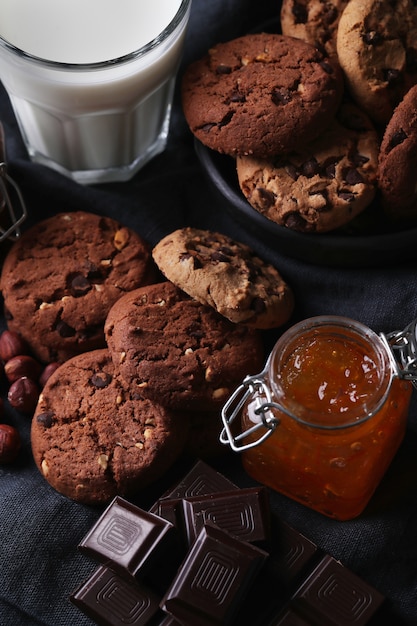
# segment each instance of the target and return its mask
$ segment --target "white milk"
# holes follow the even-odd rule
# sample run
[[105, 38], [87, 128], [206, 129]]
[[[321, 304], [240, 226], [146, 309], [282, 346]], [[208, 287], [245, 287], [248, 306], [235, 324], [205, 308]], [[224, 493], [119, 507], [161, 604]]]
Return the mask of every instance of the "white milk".
[[[55, 168], [81, 182], [95, 182], [128, 179], [146, 162], [165, 147], [176, 71], [179, 63], [191, 0], [73, 0], [64, 2], [57, 0], [0, 0], [0, 59], [0, 78], [8, 92], [31, 157]], [[152, 41], [176, 18], [176, 27], [144, 54], [130, 54]], [[23, 55], [8, 46], [3, 41], [43, 61]], [[120, 59], [115, 63], [102, 63], [113, 59]], [[120, 60], [124, 55], [131, 55], [128, 59]], [[82, 66], [59, 64], [90, 64]]]

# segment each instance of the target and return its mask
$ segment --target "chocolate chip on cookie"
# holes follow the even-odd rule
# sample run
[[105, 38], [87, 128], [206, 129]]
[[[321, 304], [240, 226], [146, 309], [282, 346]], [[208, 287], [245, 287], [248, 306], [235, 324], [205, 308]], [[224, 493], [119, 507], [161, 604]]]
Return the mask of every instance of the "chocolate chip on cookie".
[[26, 231], [13, 245], [4, 262], [1, 277], [1, 288], [4, 300], [6, 318], [9, 329], [19, 332], [30, 346], [34, 354], [43, 362], [62, 361], [78, 353], [93, 349], [104, 347], [104, 321], [111, 306], [124, 293], [154, 280], [153, 262], [148, 245], [138, 234], [110, 218], [80, 211], [69, 213], [61, 213], [40, 222]]
[[245, 326], [234, 324], [219, 314], [211, 307], [202, 305], [170, 282], [166, 281], [138, 289], [125, 295], [114, 304], [108, 315], [105, 326], [107, 343], [117, 370], [131, 389], [138, 389], [145, 396], [176, 409], [201, 409], [207, 411], [218, 408], [247, 374], [256, 373], [263, 365], [263, 344], [258, 332]]
[[242, 36], [234, 40], [214, 46], [205, 57], [188, 66], [182, 81], [182, 98], [184, 114], [191, 130], [203, 144], [217, 151], [234, 156], [247, 154], [264, 157], [294, 149], [299, 144], [317, 137], [326, 126], [338, 107], [343, 89], [343, 82], [338, 64], [332, 63], [327, 56], [310, 44], [301, 40], [283, 35], [261, 33]]
[[294, 302], [292, 291], [275, 268], [261, 259], [247, 246], [223, 234], [194, 228], [182, 228], [164, 237], [154, 248], [152, 253], [155, 261], [162, 273], [172, 282], [189, 295], [203, 304], [208, 305], [233, 322], [246, 324], [253, 327], [266, 329], [280, 326], [287, 322], [293, 310]]

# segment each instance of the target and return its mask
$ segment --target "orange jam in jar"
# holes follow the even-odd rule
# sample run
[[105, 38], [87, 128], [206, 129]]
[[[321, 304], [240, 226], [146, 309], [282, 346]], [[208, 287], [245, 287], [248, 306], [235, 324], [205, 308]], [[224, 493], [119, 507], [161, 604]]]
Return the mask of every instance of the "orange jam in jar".
[[[290, 328], [277, 342], [259, 379], [251, 376], [239, 409], [243, 435], [238, 436], [237, 441], [246, 440], [241, 449], [244, 469], [256, 480], [328, 516], [341, 520], [351, 519], [359, 515], [367, 504], [392, 460], [405, 434], [412, 384], [399, 376], [392, 353], [381, 337], [365, 326], [353, 320], [336, 316], [311, 318]], [[233, 436], [230, 422], [225, 417], [231, 405], [222, 413], [228, 436]], [[259, 429], [266, 433], [259, 440]]]

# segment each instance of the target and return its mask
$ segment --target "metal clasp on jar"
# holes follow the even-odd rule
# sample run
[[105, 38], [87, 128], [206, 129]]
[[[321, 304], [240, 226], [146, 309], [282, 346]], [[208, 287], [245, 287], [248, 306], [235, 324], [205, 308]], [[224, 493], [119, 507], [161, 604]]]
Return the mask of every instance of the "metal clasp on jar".
[[381, 333], [380, 337], [386, 346], [388, 353], [392, 356], [393, 364], [397, 376], [405, 380], [411, 381], [416, 389], [417, 387], [417, 320], [413, 320], [403, 331], [395, 331], [385, 334]]
[[[222, 414], [223, 428], [220, 435], [220, 442], [230, 446], [233, 451], [239, 452], [256, 446], [262, 442], [271, 435], [279, 424], [279, 419], [272, 413], [271, 408], [282, 408], [272, 401], [271, 391], [265, 381], [267, 367], [261, 373], [253, 376], [247, 376], [240, 385], [230, 397], [223, 407]], [[259, 421], [252, 427], [238, 434], [233, 434], [233, 424], [235, 420], [240, 414], [243, 406], [252, 398], [257, 405], [253, 413], [259, 417]], [[259, 436], [255, 439], [245, 444], [244, 439], [257, 433]]]

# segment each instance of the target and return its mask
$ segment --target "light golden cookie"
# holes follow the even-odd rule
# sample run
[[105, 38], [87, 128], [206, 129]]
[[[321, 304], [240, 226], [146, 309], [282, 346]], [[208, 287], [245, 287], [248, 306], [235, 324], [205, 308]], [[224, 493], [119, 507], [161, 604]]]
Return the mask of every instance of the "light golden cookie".
[[283, 0], [281, 7], [281, 30], [284, 35], [296, 37], [324, 50], [330, 56], [336, 56], [336, 42], [338, 25], [340, 17], [348, 1], [349, 0]]
[[379, 186], [384, 209], [389, 216], [395, 219], [410, 218], [415, 220], [417, 216], [417, 190], [415, 178], [417, 163], [417, 85], [409, 90], [394, 112], [385, 130], [381, 144], [379, 155]]
[[274, 159], [262, 160], [249, 157], [238, 157], [237, 162], [238, 179], [242, 192], [252, 207], [274, 222], [300, 232], [319, 233], [327, 232], [345, 225], [368, 206], [375, 196], [379, 145], [378, 136], [368, 117], [355, 106], [344, 104], [339, 113], [338, 120], [333, 121], [319, 139], [306, 145], [304, 149], [288, 155], [278, 156]]
[[359, 105], [366, 110], [373, 120], [381, 124], [387, 123], [396, 107], [410, 87], [417, 83], [417, 8], [411, 0], [350, 0], [340, 18], [337, 37], [337, 52], [340, 64], [345, 74], [349, 90]]
[[294, 303], [292, 291], [275, 268], [258, 257], [249, 247], [222, 234], [193, 228], [183, 228], [172, 233], [160, 241], [153, 250], [154, 260], [162, 272], [168, 279], [193, 298], [204, 304], [212, 307], [223, 316], [236, 323], [243, 323], [252, 327], [264, 329], [277, 327], [287, 322], [292, 312]]

